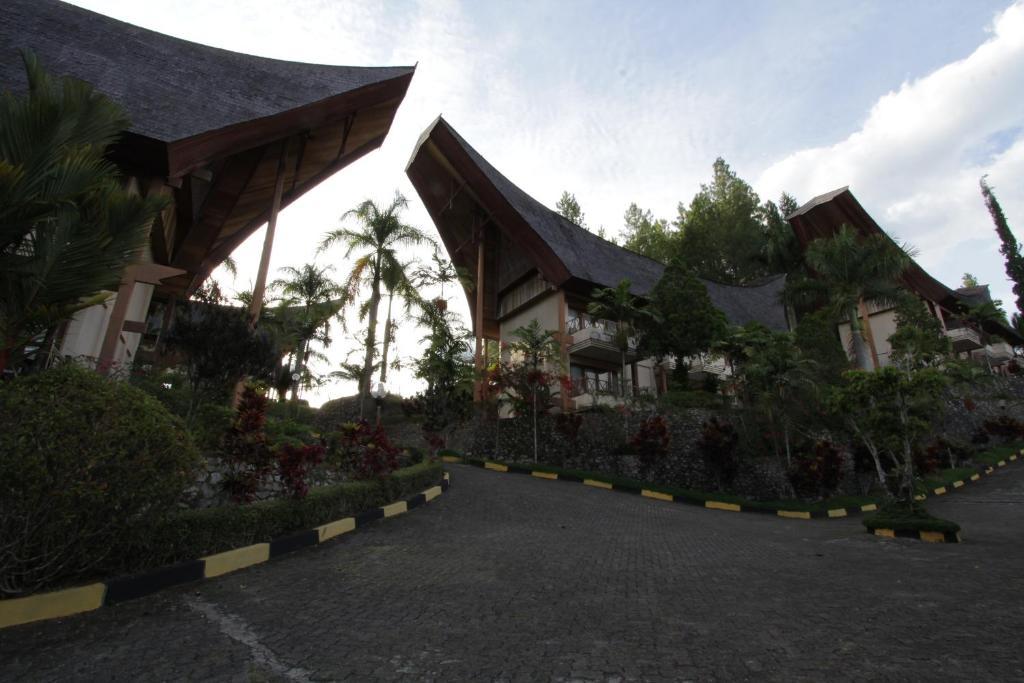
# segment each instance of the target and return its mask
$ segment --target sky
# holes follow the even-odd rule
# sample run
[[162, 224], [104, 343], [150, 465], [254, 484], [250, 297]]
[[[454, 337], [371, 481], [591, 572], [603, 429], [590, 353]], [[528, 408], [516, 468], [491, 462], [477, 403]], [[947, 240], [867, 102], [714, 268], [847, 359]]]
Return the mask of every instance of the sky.
[[[966, 271], [992, 286], [994, 296], [1014, 306], [997, 239], [977, 185], [986, 174], [1020, 240], [1024, 232], [1024, 2], [919, 0], [856, 2], [832, 0], [618, 2], [475, 0], [318, 0], [179, 0], [169, 3], [110, 0], [74, 0], [76, 4], [140, 26], [201, 43], [260, 56], [316, 63], [356, 65], [419, 65], [383, 148], [334, 175], [281, 213], [270, 270], [314, 261], [331, 264], [339, 278], [351, 267], [340, 250], [315, 254], [323, 232], [339, 227], [340, 215], [366, 198], [386, 203], [398, 189], [411, 201], [406, 220], [436, 236], [436, 230], [403, 171], [419, 135], [440, 113], [502, 173], [551, 208], [565, 189], [576, 195], [589, 226], [616, 235], [631, 201], [669, 220], [710, 179], [712, 163], [720, 156], [766, 200], [787, 191], [802, 201], [846, 185], [886, 231], [916, 248], [918, 263], [940, 280], [955, 288]], [[237, 279], [219, 270], [214, 275], [226, 289], [248, 289], [255, 277], [264, 232], [262, 228], [236, 250]], [[338, 330], [321, 371], [357, 352], [357, 343]], [[399, 330], [398, 355], [409, 360], [417, 355], [422, 333], [406, 322]], [[389, 378], [388, 391], [410, 395], [422, 387], [407, 368]], [[355, 392], [352, 383], [336, 383], [306, 393], [311, 404]], [[451, 304], [468, 320], [468, 304], [459, 296]]]

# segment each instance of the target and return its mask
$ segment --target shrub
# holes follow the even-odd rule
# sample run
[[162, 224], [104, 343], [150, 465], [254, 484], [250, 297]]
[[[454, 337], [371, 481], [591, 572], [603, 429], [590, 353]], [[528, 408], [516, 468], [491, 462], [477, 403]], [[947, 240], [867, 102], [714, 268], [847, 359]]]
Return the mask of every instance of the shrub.
[[720, 420], [717, 416], [713, 416], [703, 423], [700, 437], [697, 443], [698, 449], [702, 455], [705, 463], [723, 485], [729, 485], [735, 478], [739, 465], [737, 454], [737, 448], [739, 441], [739, 436], [735, 428], [728, 421]]
[[344, 424], [340, 432], [332, 435], [330, 443], [332, 448], [331, 463], [340, 471], [356, 479], [371, 479], [385, 477], [398, 467], [399, 449], [392, 444], [381, 427], [371, 427], [366, 420]]
[[637, 456], [640, 465], [644, 473], [648, 473], [667, 456], [670, 443], [670, 436], [667, 422], [663, 416], [655, 415], [642, 420], [636, 432], [630, 441], [630, 445]]
[[195, 412], [191, 429], [193, 440], [198, 448], [204, 452], [220, 451], [226, 434], [231, 427], [235, 416], [235, 411], [228, 406], [216, 404], [201, 404]]
[[267, 419], [264, 429], [267, 441], [272, 446], [287, 444], [295, 446], [304, 445], [310, 445], [318, 441], [313, 435], [313, 429], [311, 425], [301, 423], [292, 419]]
[[933, 531], [947, 533], [955, 533], [960, 531], [959, 525], [951, 521], [936, 518], [929, 514], [925, 508], [918, 504], [909, 504], [903, 501], [895, 501], [884, 506], [874, 515], [865, 519], [863, 523], [867, 529], [872, 530], [880, 528], [891, 529], [898, 531]]
[[843, 478], [845, 458], [839, 448], [829, 441], [823, 439], [817, 441], [808, 453], [799, 454], [793, 461], [789, 469], [789, 479], [795, 491], [802, 496], [817, 497], [830, 495], [837, 489]]
[[1024, 438], [1024, 423], [1006, 415], [1000, 415], [998, 418], [986, 420], [983, 424], [984, 430], [990, 435], [1006, 441]]
[[164, 520], [143, 539], [116, 547], [105, 570], [109, 574], [132, 572], [195, 558], [277, 538], [293, 532], [309, 529], [408, 497], [440, 483], [443, 471], [438, 463], [424, 463], [397, 471], [386, 477], [369, 481], [347, 482], [313, 489], [302, 499], [285, 498], [256, 502], [249, 505], [183, 510]]
[[319, 445], [307, 445], [295, 446], [288, 444], [284, 444], [275, 453], [278, 469], [278, 473], [285, 490], [290, 498], [299, 499], [306, 497], [308, 490], [308, 478], [312, 469], [324, 460], [324, 448]]
[[265, 427], [267, 397], [248, 385], [244, 390], [236, 410], [235, 419], [224, 440], [222, 455], [227, 468], [223, 482], [224, 489], [235, 502], [246, 503], [254, 500], [262, 482], [267, 478], [273, 469], [274, 457], [266, 442]]
[[306, 425], [313, 425], [319, 414], [318, 409], [309, 406], [307, 401], [302, 400], [297, 401], [268, 401], [266, 414], [270, 417], [279, 420], [291, 420]]
[[176, 505], [186, 487], [192, 483], [199, 457], [184, 427], [158, 401], [128, 384], [109, 380], [81, 368], [68, 366], [0, 384], [0, 540], [0, 595], [16, 595], [81, 576], [99, 566], [114, 543], [163, 519]]

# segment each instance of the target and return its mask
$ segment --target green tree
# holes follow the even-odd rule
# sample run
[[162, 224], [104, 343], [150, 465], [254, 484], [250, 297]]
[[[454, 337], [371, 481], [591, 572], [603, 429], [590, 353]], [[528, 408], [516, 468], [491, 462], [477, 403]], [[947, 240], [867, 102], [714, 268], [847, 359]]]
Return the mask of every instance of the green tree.
[[68, 78], [57, 80], [46, 73], [32, 52], [22, 52], [30, 91], [22, 98], [7, 92], [0, 96], [0, 373], [25, 344], [83, 309], [104, 302], [118, 286], [125, 267], [135, 260], [148, 239], [150, 227], [163, 202], [156, 198], [141, 198], [126, 190], [116, 168], [106, 159], [106, 151], [130, 125], [120, 107], [85, 83]]
[[636, 203], [631, 203], [624, 215], [625, 230], [623, 234], [623, 247], [665, 263], [670, 259], [672, 251], [675, 234], [668, 221], [661, 219], [655, 219], [651, 211], [640, 209]]
[[[621, 381], [623, 398], [629, 397], [632, 393], [631, 389], [632, 385], [627, 357], [631, 343], [636, 340], [639, 330], [647, 327], [654, 314], [637, 298], [630, 293], [631, 281], [623, 278], [615, 288], [600, 288], [593, 290], [587, 309], [589, 314], [595, 317], [614, 321], [614, 336], [615, 344], [620, 350], [621, 365], [623, 372]], [[626, 434], [628, 437], [628, 415], [624, 412]]]
[[937, 366], [949, 357], [952, 351], [950, 341], [944, 333], [940, 322], [928, 309], [926, 304], [915, 296], [905, 293], [896, 301], [896, 316], [897, 330], [889, 337], [893, 362], [900, 367], [919, 368]]
[[857, 367], [864, 370], [873, 369], [873, 363], [864, 340], [862, 321], [858, 309], [866, 300], [888, 305], [894, 303], [902, 291], [899, 284], [899, 278], [909, 262], [909, 255], [884, 235], [873, 235], [862, 238], [851, 228], [844, 224], [832, 237], [813, 240], [805, 250], [805, 261], [814, 275], [812, 279], [800, 280], [787, 292], [790, 300], [822, 302], [833, 316], [849, 321], [853, 349]]
[[841, 379], [842, 373], [850, 369], [850, 361], [841, 344], [837, 331], [837, 320], [826, 308], [802, 316], [794, 330], [794, 342], [799, 349], [803, 357], [814, 362], [818, 384], [838, 384]]
[[1021, 255], [1019, 245], [1010, 228], [1004, 213], [991, 188], [986, 181], [987, 176], [983, 176], [980, 181], [981, 192], [994, 224], [1001, 243], [1000, 250], [1004, 257], [1006, 274], [1013, 283], [1013, 291], [1015, 296], [1018, 312], [1024, 313], [1024, 256]]
[[404, 312], [408, 315], [411, 311], [414, 304], [424, 305], [409, 273], [410, 263], [395, 262], [386, 264], [382, 279], [388, 297], [385, 322], [385, 328], [383, 338], [379, 381], [386, 384], [387, 376], [389, 350], [394, 341], [397, 328], [397, 324], [393, 316], [393, 302], [397, 295], [404, 303]]
[[265, 381], [271, 380], [277, 364], [277, 356], [272, 336], [263, 329], [253, 330], [250, 326], [244, 309], [226, 305], [217, 297], [195, 300], [177, 308], [174, 324], [164, 339], [168, 348], [179, 353], [183, 360], [182, 366], [190, 389], [188, 413], [186, 419], [191, 422], [197, 406], [202, 402], [225, 403], [233, 388], [246, 376]]
[[553, 388], [555, 377], [546, 370], [552, 366], [562, 370], [561, 347], [556, 338], [556, 331], [543, 329], [537, 320], [533, 319], [530, 323], [513, 331], [514, 340], [508, 345], [511, 351], [522, 356], [522, 362], [507, 364], [502, 370], [505, 393], [505, 399], [511, 403], [517, 415], [528, 411], [532, 417], [534, 462], [538, 459], [539, 448], [538, 439], [538, 415], [550, 411], [556, 392]]
[[749, 184], [740, 179], [723, 159], [719, 158], [714, 162], [712, 182], [703, 185], [688, 207], [680, 202], [676, 224], [681, 236], [675, 242], [674, 254], [701, 277], [730, 284], [746, 284], [770, 273], [761, 260], [764, 232], [760, 200]]
[[376, 330], [383, 283], [386, 272], [404, 270], [397, 253], [398, 248], [434, 243], [423, 231], [402, 221], [400, 212], [408, 206], [408, 202], [399, 192], [389, 206], [382, 208], [369, 199], [343, 215], [342, 220], [352, 217], [359, 223], [359, 229], [343, 228], [327, 232], [319, 248], [323, 250], [340, 241], [346, 246], [345, 258], [349, 258], [356, 254], [355, 263], [347, 278], [346, 291], [351, 302], [362, 287], [369, 287], [370, 295], [361, 310], [367, 314], [368, 320], [362, 376], [359, 389], [361, 414], [371, 387], [376, 343]]
[[744, 361], [739, 365], [739, 378], [743, 386], [743, 393], [752, 406], [759, 408], [768, 421], [776, 456], [780, 454], [777, 433], [782, 435], [782, 447], [787, 467], [792, 463], [791, 443], [795, 415], [808, 406], [808, 393], [815, 388], [815, 362], [803, 357], [791, 333], [773, 333], [762, 327], [754, 334], [748, 329]]
[[885, 484], [886, 468], [883, 463], [883, 456], [893, 464], [899, 476], [899, 495], [907, 505], [914, 505], [914, 471], [913, 454], [916, 446], [930, 431], [937, 416], [942, 414], [942, 391], [948, 381], [941, 371], [935, 368], [914, 369], [889, 366], [872, 372], [851, 371], [844, 374], [844, 383], [833, 393], [832, 409], [841, 416], [857, 439], [859, 439], [873, 457], [880, 483]]
[[566, 219], [580, 227], [585, 228], [587, 227], [584, 221], [584, 214], [574, 194], [570, 194], [568, 191], [564, 191], [556, 204], [556, 211]]
[[979, 283], [977, 279], [973, 274], [969, 273], [964, 273], [962, 277], [962, 287], [965, 288], [977, 287]]
[[689, 360], [706, 352], [727, 333], [727, 324], [724, 314], [713, 305], [704, 284], [694, 274], [675, 260], [666, 267], [661, 278], [650, 293], [648, 308], [652, 314], [641, 318], [641, 345], [644, 354], [660, 358], [674, 355], [677, 365], [677, 373], [686, 378]]
[[[308, 370], [308, 363], [312, 354], [311, 343], [316, 340], [327, 347], [332, 343], [329, 334], [331, 320], [337, 317], [345, 302], [344, 297], [345, 291], [331, 278], [332, 266], [318, 267], [314, 264], [305, 264], [298, 268], [289, 266], [279, 269], [286, 276], [272, 282], [270, 288], [281, 293], [283, 305], [288, 309], [286, 315], [295, 335], [295, 362], [290, 374], [306, 375], [306, 387], [311, 383], [312, 377]], [[300, 381], [294, 381], [291, 388], [293, 401], [297, 399]]]
[[[470, 359], [470, 334], [464, 327], [456, 314], [431, 302], [425, 302], [421, 309], [419, 324], [430, 331], [423, 341], [426, 345], [422, 356], [414, 362], [415, 376], [427, 382], [427, 387], [423, 394], [423, 406], [424, 414], [423, 431], [427, 434], [429, 442], [442, 446], [446, 444], [452, 428], [465, 421], [471, 415], [474, 368]], [[439, 439], [430, 439], [435, 434]]]
[[792, 273], [803, 267], [803, 253], [792, 227], [785, 218], [799, 208], [797, 201], [789, 194], [783, 193], [778, 204], [767, 200], [762, 208], [762, 213], [764, 220], [764, 233], [759, 256], [770, 273]]

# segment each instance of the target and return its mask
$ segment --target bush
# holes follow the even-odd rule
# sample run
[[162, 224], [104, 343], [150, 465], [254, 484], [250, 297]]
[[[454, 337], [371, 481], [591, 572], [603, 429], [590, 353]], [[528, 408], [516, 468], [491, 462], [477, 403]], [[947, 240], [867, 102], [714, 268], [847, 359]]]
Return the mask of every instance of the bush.
[[290, 498], [297, 499], [305, 498], [308, 492], [308, 480], [311, 470], [324, 459], [324, 448], [319, 445], [307, 445], [295, 446], [288, 444], [284, 444], [275, 453], [278, 469], [278, 473], [285, 490]]
[[662, 415], [654, 415], [643, 420], [630, 441], [631, 448], [635, 453], [644, 474], [648, 473], [667, 456], [670, 443], [670, 436], [667, 422]]
[[960, 531], [960, 527], [956, 523], [931, 516], [923, 506], [900, 501], [896, 501], [883, 506], [876, 514], [863, 520], [865, 527], [870, 530], [882, 528], [898, 531], [932, 531], [946, 533], [956, 533]]
[[112, 546], [135, 531], [158, 523], [174, 510], [185, 489], [193, 482], [199, 456], [182, 424], [156, 400], [128, 384], [105, 379], [90, 371], [69, 366], [0, 384], [0, 539], [0, 595], [16, 595], [71, 580], [96, 569]]
[[148, 568], [196, 558], [260, 542], [266, 542], [290, 533], [308, 529], [408, 497], [440, 483], [443, 471], [439, 464], [425, 462], [374, 480], [342, 483], [313, 489], [301, 500], [283, 498], [259, 502], [248, 505], [186, 510], [166, 519], [149, 534], [144, 543], [136, 543], [130, 548], [121, 545], [115, 552], [116, 561], [107, 568], [111, 572], [135, 572]]
[[222, 457], [227, 469], [223, 482], [224, 488], [234, 502], [246, 503], [254, 500], [263, 482], [273, 470], [274, 457], [266, 442], [265, 427], [267, 397], [248, 385], [242, 393], [233, 422], [223, 441]]
[[319, 416], [319, 410], [309, 406], [307, 402], [303, 400], [297, 401], [269, 401], [267, 407], [267, 416], [279, 420], [291, 420], [306, 425], [313, 425]]
[[191, 429], [192, 439], [201, 452], [214, 454], [222, 448], [224, 439], [234, 420], [235, 412], [230, 406], [208, 403], [199, 405], [194, 414]]
[[704, 459], [705, 463], [723, 485], [729, 485], [735, 479], [739, 465], [737, 454], [737, 448], [739, 441], [739, 436], [735, 428], [729, 423], [715, 416], [703, 423], [701, 434], [697, 446]]
[[987, 434], [1005, 441], [1024, 439], [1024, 423], [1006, 415], [1001, 415], [996, 419], [991, 419], [987, 420], [983, 423], [983, 427]]
[[832, 495], [842, 481], [845, 458], [837, 446], [826, 440], [820, 440], [815, 443], [810, 452], [797, 455], [789, 469], [789, 479], [794, 489], [799, 495], [807, 497], [820, 497]]

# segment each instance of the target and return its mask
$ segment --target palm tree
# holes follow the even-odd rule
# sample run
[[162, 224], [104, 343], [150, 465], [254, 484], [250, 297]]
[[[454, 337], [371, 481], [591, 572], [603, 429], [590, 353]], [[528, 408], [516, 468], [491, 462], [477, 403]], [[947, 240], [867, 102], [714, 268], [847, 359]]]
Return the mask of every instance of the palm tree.
[[408, 271], [411, 264], [395, 261], [386, 263], [382, 277], [382, 281], [388, 296], [385, 325], [382, 347], [382, 359], [380, 365], [380, 381], [383, 385], [387, 380], [388, 359], [389, 349], [394, 339], [396, 324], [392, 316], [393, 302], [396, 295], [400, 296], [404, 302], [404, 310], [406, 314], [410, 314], [413, 304], [423, 304], [416, 287], [408, 275]]
[[626, 388], [632, 386], [627, 381], [628, 368], [627, 359], [631, 339], [637, 334], [638, 325], [641, 321], [650, 319], [653, 314], [644, 307], [630, 292], [631, 282], [623, 278], [615, 288], [600, 288], [592, 291], [592, 301], [587, 308], [588, 313], [595, 317], [615, 321], [614, 339], [621, 355], [623, 398], [632, 392]]
[[[281, 292], [284, 307], [282, 319], [290, 326], [295, 338], [294, 365], [291, 372], [301, 374], [305, 370], [312, 351], [310, 345], [315, 340], [328, 347], [331, 342], [329, 335], [330, 321], [338, 315], [345, 302], [344, 291], [330, 276], [333, 266], [318, 267], [314, 264], [305, 264], [299, 268], [289, 266], [279, 270], [288, 277], [278, 279], [271, 283], [270, 289]], [[299, 380], [292, 383], [292, 401], [297, 399]], [[310, 384], [308, 377], [304, 382]]]
[[894, 304], [901, 291], [899, 280], [910, 259], [906, 250], [883, 235], [860, 237], [854, 229], [844, 224], [832, 237], [815, 239], [806, 248], [805, 261], [815, 277], [797, 282], [788, 292], [789, 299], [822, 301], [839, 319], [846, 318], [850, 325], [852, 344], [857, 367], [863, 370], [873, 370], [873, 362], [864, 341], [863, 325], [857, 310], [868, 300], [884, 305]]
[[440, 299], [446, 299], [444, 290], [446, 283], [457, 282], [468, 290], [472, 290], [474, 286], [473, 279], [464, 268], [456, 266], [450, 261], [444, 259], [436, 250], [431, 256], [434, 266], [421, 265], [412, 274], [412, 282], [419, 287], [440, 285]]
[[376, 330], [382, 285], [387, 272], [401, 269], [397, 249], [401, 247], [434, 243], [422, 230], [401, 221], [400, 212], [408, 206], [407, 200], [398, 192], [390, 204], [384, 210], [371, 200], [366, 200], [342, 216], [342, 221], [353, 216], [360, 225], [360, 229], [342, 228], [326, 233], [320, 245], [321, 252], [339, 241], [346, 246], [346, 259], [358, 252], [354, 265], [347, 278], [346, 289], [349, 300], [353, 300], [357, 292], [364, 284], [369, 286], [371, 296], [364, 306], [368, 319], [368, 328], [365, 341], [365, 354], [359, 390], [361, 412], [372, 383], [373, 361], [376, 342]]
[[114, 166], [104, 157], [108, 148], [130, 124], [120, 107], [84, 82], [49, 77], [32, 52], [22, 52], [29, 88], [28, 96], [18, 97], [6, 92], [0, 98], [0, 372], [25, 344], [83, 309], [104, 302], [118, 286], [125, 267], [135, 260], [148, 239], [150, 227], [164, 200], [153, 197], [141, 198], [125, 190]]

